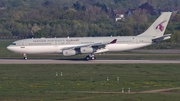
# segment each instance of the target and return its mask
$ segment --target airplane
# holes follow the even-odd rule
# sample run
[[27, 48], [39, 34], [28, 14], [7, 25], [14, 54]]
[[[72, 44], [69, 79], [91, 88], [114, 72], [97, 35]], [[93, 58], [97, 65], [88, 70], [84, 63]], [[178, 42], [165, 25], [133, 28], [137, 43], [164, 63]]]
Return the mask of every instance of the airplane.
[[25, 60], [28, 59], [26, 54], [61, 54], [64, 56], [72, 56], [80, 54], [89, 54], [84, 58], [87, 60], [95, 60], [96, 58], [94, 54], [109, 52], [125, 51], [139, 48], [147, 46], [158, 43], [164, 40], [170, 39], [171, 34], [166, 34], [164, 35], [165, 30], [170, 19], [172, 12], [163, 12], [149, 28], [144, 32], [136, 36], [121, 36], [101, 37], [75, 37], [69, 38], [71, 37], [63, 38], [37, 38], [27, 39], [17, 40], [7, 47], [7, 49], [13, 52], [23, 54]]

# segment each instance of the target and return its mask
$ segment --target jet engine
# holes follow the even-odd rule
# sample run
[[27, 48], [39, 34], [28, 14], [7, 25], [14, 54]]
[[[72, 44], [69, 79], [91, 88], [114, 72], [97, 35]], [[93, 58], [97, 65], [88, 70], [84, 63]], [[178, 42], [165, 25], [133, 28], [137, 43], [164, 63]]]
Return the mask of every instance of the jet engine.
[[81, 53], [83, 54], [96, 52], [97, 49], [90, 47], [81, 47], [80, 50]]
[[70, 56], [77, 55], [79, 53], [75, 50], [63, 50], [63, 55], [66, 56]]

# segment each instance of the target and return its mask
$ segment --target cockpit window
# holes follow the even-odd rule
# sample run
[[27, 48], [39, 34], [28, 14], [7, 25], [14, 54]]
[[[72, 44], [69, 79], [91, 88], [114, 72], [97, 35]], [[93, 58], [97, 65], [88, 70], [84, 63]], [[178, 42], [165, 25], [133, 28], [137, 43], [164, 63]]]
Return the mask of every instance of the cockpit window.
[[16, 45], [16, 43], [12, 43], [12, 45]]

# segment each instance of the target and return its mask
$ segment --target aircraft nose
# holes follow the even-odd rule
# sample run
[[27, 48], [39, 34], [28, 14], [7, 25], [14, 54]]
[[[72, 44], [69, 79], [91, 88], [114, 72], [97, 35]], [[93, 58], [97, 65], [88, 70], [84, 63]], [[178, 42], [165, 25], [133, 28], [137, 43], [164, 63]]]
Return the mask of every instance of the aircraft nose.
[[12, 46], [10, 45], [6, 48], [11, 51], [12, 51]]

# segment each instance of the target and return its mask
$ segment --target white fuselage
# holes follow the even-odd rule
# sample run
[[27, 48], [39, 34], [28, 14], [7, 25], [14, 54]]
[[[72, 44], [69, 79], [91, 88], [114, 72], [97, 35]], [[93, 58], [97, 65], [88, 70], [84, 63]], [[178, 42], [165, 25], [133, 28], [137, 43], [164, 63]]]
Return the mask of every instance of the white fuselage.
[[130, 50], [147, 46], [152, 44], [152, 37], [147, 37], [131, 36], [127, 36], [125, 37], [86, 37], [82, 38], [78, 37], [70, 38], [49, 38], [31, 39], [25, 39], [16, 41], [11, 44], [13, 45], [9, 45], [7, 48], [7, 49], [17, 53], [33, 54], [37, 54], [50, 53], [50, 54], [57, 53], [62, 54], [63, 49], [70, 47], [74, 47], [79, 46], [96, 43], [102, 43], [109, 42], [115, 39], [117, 39], [117, 42], [113, 44], [109, 44], [105, 45], [105, 47], [98, 49], [95, 53], [109, 52], [122, 51]]

